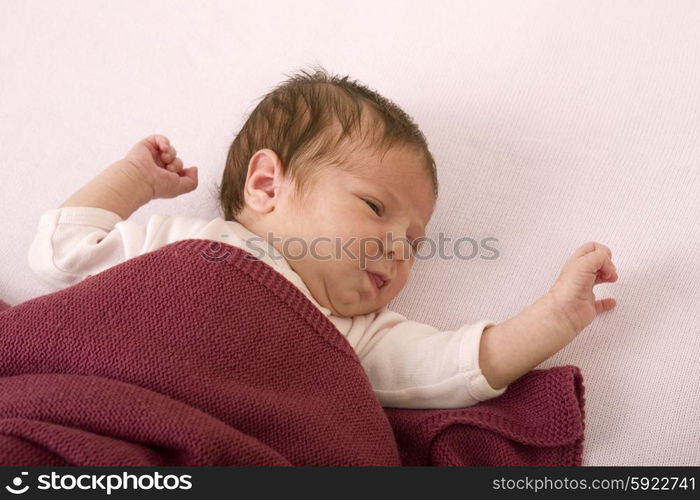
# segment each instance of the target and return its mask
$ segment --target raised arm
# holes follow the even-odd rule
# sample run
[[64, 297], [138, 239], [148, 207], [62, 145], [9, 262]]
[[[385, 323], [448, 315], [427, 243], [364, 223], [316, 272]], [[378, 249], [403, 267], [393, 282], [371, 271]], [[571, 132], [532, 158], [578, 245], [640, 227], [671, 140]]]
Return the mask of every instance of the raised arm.
[[125, 159], [121, 159], [105, 169], [88, 183], [82, 187], [67, 199], [59, 208], [70, 207], [92, 207], [101, 208], [115, 213], [125, 220], [129, 218], [136, 210], [153, 199], [153, 190], [138, 173], [134, 167]]
[[173, 197], [190, 191], [197, 186], [197, 167], [182, 170], [182, 162], [165, 137], [155, 135], [136, 143], [125, 157], [106, 168], [90, 182], [77, 191], [58, 208], [44, 211], [37, 225], [37, 231], [28, 251], [28, 263], [35, 275], [56, 291], [144, 252], [146, 241], [150, 247], [189, 230], [189, 225], [169, 216], [153, 215], [145, 228], [128, 219], [133, 212], [152, 199]]
[[139, 208], [153, 199], [160, 198], [171, 198], [195, 189], [197, 185], [197, 167], [183, 168], [183, 163], [166, 136], [153, 135], [135, 144], [124, 158], [110, 165], [87, 184], [70, 196], [59, 208], [81, 206], [102, 208], [118, 214], [124, 221]]

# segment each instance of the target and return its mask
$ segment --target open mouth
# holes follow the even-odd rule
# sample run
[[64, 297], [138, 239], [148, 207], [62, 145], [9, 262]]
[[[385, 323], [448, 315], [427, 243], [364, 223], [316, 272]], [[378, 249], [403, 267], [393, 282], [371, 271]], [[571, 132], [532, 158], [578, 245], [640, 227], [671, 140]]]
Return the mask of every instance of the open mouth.
[[370, 280], [378, 291], [379, 290], [385, 285], [385, 282], [382, 277], [377, 274], [367, 271]]

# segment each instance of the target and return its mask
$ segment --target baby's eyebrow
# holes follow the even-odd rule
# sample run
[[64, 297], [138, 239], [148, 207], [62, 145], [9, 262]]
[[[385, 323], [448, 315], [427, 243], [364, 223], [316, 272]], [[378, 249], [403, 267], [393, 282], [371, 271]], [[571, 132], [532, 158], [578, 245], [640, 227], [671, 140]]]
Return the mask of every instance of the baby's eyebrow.
[[398, 199], [390, 189], [380, 184], [374, 182], [374, 186], [379, 189], [384, 196], [390, 199], [393, 203], [398, 204]]

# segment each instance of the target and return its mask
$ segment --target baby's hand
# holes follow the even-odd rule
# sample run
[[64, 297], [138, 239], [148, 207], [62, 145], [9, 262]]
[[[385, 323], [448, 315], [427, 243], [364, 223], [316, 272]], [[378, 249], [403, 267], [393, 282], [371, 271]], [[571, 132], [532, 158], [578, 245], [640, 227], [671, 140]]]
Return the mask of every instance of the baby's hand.
[[193, 190], [198, 186], [197, 167], [191, 167], [184, 169], [182, 160], [176, 156], [176, 151], [169, 142], [168, 138], [162, 135], [152, 135], [133, 146], [126, 155], [125, 159], [153, 190], [153, 198], [172, 198]]
[[565, 264], [559, 276], [549, 292], [558, 308], [573, 329], [572, 333], [576, 335], [592, 322], [597, 313], [608, 311], [615, 307], [616, 303], [615, 299], [611, 298], [596, 300], [592, 287], [600, 283], [617, 281], [618, 277], [616, 269], [611, 259], [612, 253], [608, 247], [596, 242], [588, 242], [577, 249]]

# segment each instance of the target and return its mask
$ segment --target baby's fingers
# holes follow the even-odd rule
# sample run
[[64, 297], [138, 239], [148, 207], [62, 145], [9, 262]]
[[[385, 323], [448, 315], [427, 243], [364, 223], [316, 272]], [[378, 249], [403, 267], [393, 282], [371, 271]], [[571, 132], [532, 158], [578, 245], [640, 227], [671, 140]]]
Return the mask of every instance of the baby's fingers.
[[164, 151], [168, 148], [169, 144], [169, 139], [165, 136], [157, 134], [154, 134], [147, 139], [155, 144], [160, 151]]
[[608, 282], [613, 282], [617, 280], [617, 271], [606, 249], [602, 248], [597, 248], [596, 250], [585, 255], [582, 259], [585, 259], [587, 271], [596, 274], [596, 279], [595, 283]]
[[183, 194], [184, 193], [194, 190], [198, 184], [198, 167], [190, 167], [183, 170], [179, 173], [180, 177], [180, 188]]
[[595, 308], [597, 314], [608, 311], [612, 309], [616, 306], [616, 300], [613, 298], [604, 298], [606, 299], [596, 300], [595, 303]]
[[612, 283], [616, 282], [618, 279], [618, 275], [615, 267], [613, 263], [608, 259], [604, 262], [603, 266], [596, 274], [595, 284], [603, 283], [607, 282]]
[[176, 172], [180, 171], [183, 167], [183, 163], [181, 159], [180, 158], [176, 158], [173, 162], [166, 165], [166, 169], [172, 172]]
[[615, 266], [610, 258], [606, 258], [602, 269], [601, 270], [601, 274], [603, 279], [608, 282], [615, 282], [618, 278], [617, 271]]
[[595, 241], [590, 241], [580, 246], [574, 253], [573, 256], [574, 258], [581, 257], [589, 253], [596, 251], [602, 251], [607, 254], [609, 258], [612, 258], [612, 253], [610, 249], [605, 245]]
[[175, 149], [172, 145], [168, 145], [160, 154], [161, 159], [166, 165], [172, 162], [177, 157], [177, 153]]

